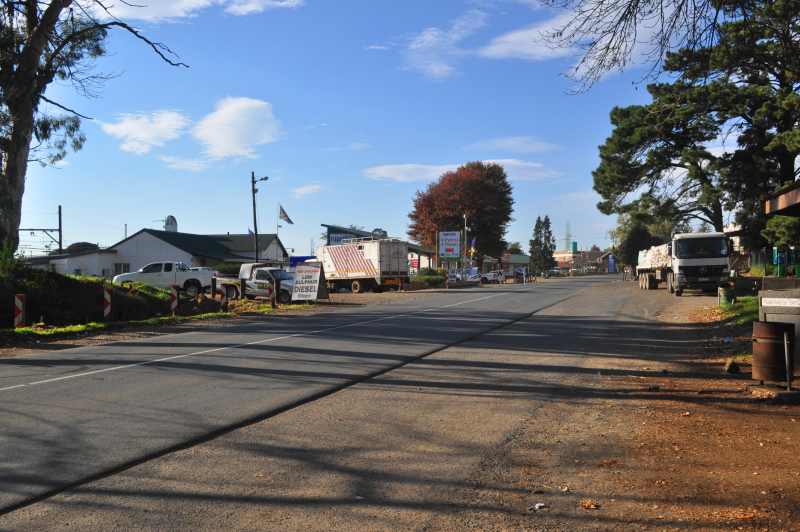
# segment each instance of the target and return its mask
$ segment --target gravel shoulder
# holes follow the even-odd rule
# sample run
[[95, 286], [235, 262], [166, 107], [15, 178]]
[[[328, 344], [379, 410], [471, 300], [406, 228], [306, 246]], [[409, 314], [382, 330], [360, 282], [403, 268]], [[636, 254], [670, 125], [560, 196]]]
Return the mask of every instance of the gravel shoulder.
[[[595, 287], [522, 321], [223, 437], [146, 463], [0, 518], [0, 530], [53, 530], [166, 529], [177, 530], [362, 530], [420, 529], [424, 530], [751, 529], [792, 530], [800, 520], [800, 411], [755, 400], [745, 392], [745, 379], [719, 374], [707, 360], [709, 325], [658, 321], [672, 311], [671, 298], [659, 292], [639, 292], [631, 282]], [[684, 298], [690, 307], [703, 305], [701, 298]]]

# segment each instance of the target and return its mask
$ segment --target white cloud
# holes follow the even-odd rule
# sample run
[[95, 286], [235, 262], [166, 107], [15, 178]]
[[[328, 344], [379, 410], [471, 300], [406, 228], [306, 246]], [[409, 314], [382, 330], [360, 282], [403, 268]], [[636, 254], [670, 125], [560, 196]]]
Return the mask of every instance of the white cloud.
[[184, 158], [171, 156], [162, 156], [158, 158], [163, 162], [166, 163], [169, 168], [180, 171], [199, 172], [207, 168], [208, 166], [208, 161], [201, 159]]
[[541, 163], [521, 160], [517, 159], [494, 159], [496, 160], [483, 161], [489, 163], [495, 163], [503, 166], [509, 178], [515, 181], [539, 181], [559, 177], [563, 174], [555, 170], [548, 168]]
[[270, 9], [287, 8], [296, 8], [300, 7], [304, 4], [304, 0], [229, 0], [226, 4], [226, 11], [235, 15], [245, 15], [262, 12]]
[[467, 12], [454, 21], [448, 29], [428, 27], [410, 41], [406, 54], [408, 68], [419, 71], [428, 77], [436, 79], [443, 79], [451, 77], [456, 73], [455, 62], [468, 53], [459, 46], [467, 38], [486, 25], [486, 14], [482, 11], [476, 9]]
[[469, 145], [466, 149], [473, 150], [493, 150], [520, 153], [536, 153], [557, 150], [559, 147], [555, 144], [539, 141], [531, 137], [523, 136], [513, 136], [511, 137], [503, 137], [484, 140]]
[[454, 170], [459, 166], [454, 164], [446, 165], [404, 164], [397, 164], [395, 165], [382, 165], [369, 167], [363, 171], [364, 175], [369, 178], [375, 180], [388, 180], [400, 182], [433, 181], [438, 179], [443, 173]]
[[292, 191], [295, 197], [299, 199], [311, 194], [319, 193], [322, 189], [321, 185], [317, 184], [308, 184], [296, 188]]
[[575, 55], [578, 51], [573, 48], [557, 46], [548, 41], [547, 37], [565, 26], [573, 16], [570, 11], [547, 20], [539, 22], [521, 29], [512, 31], [495, 38], [486, 46], [479, 51], [479, 55], [489, 58], [502, 59], [521, 59], [531, 61], [542, 61]]
[[370, 51], [385, 51], [390, 49], [391, 48], [387, 45], [373, 44], [365, 47], [365, 50]]
[[[461, 164], [442, 164], [438, 165], [416, 164], [397, 164], [395, 165], [383, 165], [368, 167], [362, 172], [366, 177], [373, 180], [385, 180], [399, 182], [417, 182], [434, 181], [447, 172], [456, 170]], [[546, 167], [540, 163], [515, 159], [496, 159], [483, 161], [487, 163], [495, 163], [503, 166], [510, 179], [517, 181], [536, 181], [559, 177], [561, 173]]]
[[218, 102], [215, 111], [203, 118], [193, 129], [193, 136], [204, 144], [206, 155], [214, 160], [228, 157], [255, 157], [255, 147], [277, 141], [282, 132], [280, 124], [273, 114], [271, 103], [260, 100], [242, 97], [228, 97]]
[[122, 141], [120, 147], [124, 151], [141, 155], [148, 153], [155, 147], [161, 147], [169, 141], [178, 138], [189, 124], [189, 119], [178, 111], [162, 110], [150, 113], [122, 114], [117, 122], [112, 123], [100, 122], [100, 126], [104, 132]]
[[[234, 15], [246, 15], [260, 13], [270, 9], [285, 8], [298, 8], [304, 4], [304, 0], [146, 0], [128, 3], [117, 0], [109, 8], [110, 13], [121, 19], [152, 21], [166, 21], [195, 16], [201, 11], [210, 7], [217, 6], [223, 7], [225, 11]], [[100, 17], [108, 16], [99, 7], [95, 7], [94, 12]]]

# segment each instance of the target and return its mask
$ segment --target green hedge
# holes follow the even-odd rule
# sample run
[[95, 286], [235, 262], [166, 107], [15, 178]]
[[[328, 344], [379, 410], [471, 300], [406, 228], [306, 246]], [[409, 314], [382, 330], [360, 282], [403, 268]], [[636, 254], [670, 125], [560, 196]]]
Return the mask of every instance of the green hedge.
[[412, 285], [422, 286], [434, 288], [444, 286], [445, 282], [445, 275], [427, 275], [421, 274], [415, 276], [411, 278]]
[[[26, 294], [26, 322], [31, 323], [41, 322], [50, 325], [69, 325], [103, 321], [103, 279], [84, 276], [65, 276], [53, 272], [23, 268], [15, 268], [0, 275], [0, 328], [13, 327], [14, 295], [18, 293]], [[111, 320], [116, 321], [140, 320], [165, 314], [169, 311], [170, 292], [136, 283], [125, 287], [113, 287]]]

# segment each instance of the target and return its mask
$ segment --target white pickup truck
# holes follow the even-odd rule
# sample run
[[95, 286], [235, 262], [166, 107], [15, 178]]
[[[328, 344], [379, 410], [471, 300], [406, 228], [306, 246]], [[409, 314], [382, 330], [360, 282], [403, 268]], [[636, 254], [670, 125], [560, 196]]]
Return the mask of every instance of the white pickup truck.
[[210, 286], [213, 273], [211, 270], [192, 269], [183, 262], [156, 262], [148, 264], [137, 271], [118, 275], [113, 278], [113, 284], [120, 285], [126, 282], [138, 282], [148, 285], [161, 288], [168, 288], [175, 286], [185, 291], [189, 296], [194, 297]]

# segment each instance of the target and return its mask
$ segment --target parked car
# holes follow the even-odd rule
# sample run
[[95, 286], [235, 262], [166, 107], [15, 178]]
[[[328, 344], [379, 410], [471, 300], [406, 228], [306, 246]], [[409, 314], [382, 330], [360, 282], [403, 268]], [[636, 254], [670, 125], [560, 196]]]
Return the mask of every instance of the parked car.
[[137, 271], [118, 275], [112, 279], [113, 284], [120, 285], [126, 282], [138, 282], [148, 285], [161, 288], [168, 288], [175, 286], [185, 291], [189, 296], [194, 297], [203, 291], [211, 285], [212, 271], [208, 270], [193, 269], [181, 262], [154, 262], [146, 265]]
[[504, 272], [500, 270], [495, 271], [487, 272], [482, 274], [481, 278], [481, 282], [486, 284], [493, 283], [497, 284], [505, 282], [505, 276]]

